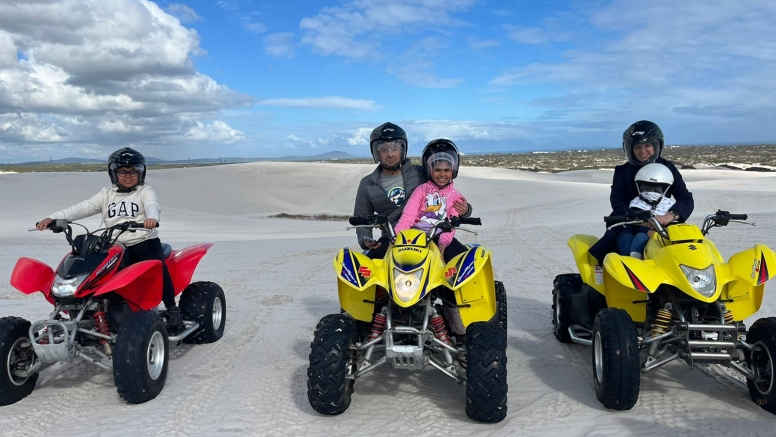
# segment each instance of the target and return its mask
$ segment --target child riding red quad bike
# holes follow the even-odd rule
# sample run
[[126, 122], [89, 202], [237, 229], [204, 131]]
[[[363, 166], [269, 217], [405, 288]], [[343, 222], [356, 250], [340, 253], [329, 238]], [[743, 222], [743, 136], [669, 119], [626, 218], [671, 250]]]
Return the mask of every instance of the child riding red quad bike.
[[[219, 340], [223, 334], [226, 317], [226, 301], [221, 287], [211, 282], [190, 282], [194, 270], [213, 243], [204, 243], [178, 250], [163, 244], [165, 261], [172, 278], [185, 326], [181, 332], [169, 332], [157, 307], [162, 299], [162, 262], [155, 260], [126, 265], [124, 245], [115, 242], [123, 232], [144, 232], [143, 222], [127, 222], [90, 232], [82, 225], [64, 220], [54, 220], [47, 228], [56, 233], [63, 233], [72, 248], [55, 270], [40, 261], [23, 257], [16, 262], [11, 278], [11, 286], [26, 294], [40, 292], [55, 307], [48, 318], [32, 322], [13, 316], [0, 318], [0, 406], [16, 403], [31, 393], [43, 366], [60, 361], [69, 362], [79, 358], [113, 372], [118, 394], [128, 403], [142, 403], [153, 399], [161, 392], [167, 376], [170, 342], [209, 343]], [[73, 237], [71, 224], [83, 227], [87, 233]]]

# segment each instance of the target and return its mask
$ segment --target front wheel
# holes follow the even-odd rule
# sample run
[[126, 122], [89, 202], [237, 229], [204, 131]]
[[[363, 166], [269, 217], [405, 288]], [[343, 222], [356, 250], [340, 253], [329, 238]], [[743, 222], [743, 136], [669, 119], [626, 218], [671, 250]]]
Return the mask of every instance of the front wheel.
[[613, 308], [605, 308], [599, 312], [595, 319], [593, 332], [592, 357], [595, 391], [600, 402], [607, 408], [617, 410], [629, 410], [637, 403], [640, 387], [640, 375], [639, 346], [636, 328], [631, 318], [625, 310]]
[[747, 379], [750, 396], [753, 401], [767, 411], [776, 414], [776, 389], [774, 385], [776, 378], [774, 374], [774, 360], [776, 356], [776, 318], [770, 317], [757, 320], [752, 326], [747, 335], [747, 342], [752, 345], [753, 349], [747, 358], [751, 370], [756, 379]]
[[466, 408], [466, 415], [475, 421], [487, 423], [497, 423], [505, 418], [507, 411], [507, 394], [508, 390], [507, 377], [506, 333], [498, 324], [487, 322], [479, 322], [469, 325], [467, 329]]
[[199, 328], [184, 339], [184, 343], [204, 344], [217, 341], [223, 336], [226, 318], [226, 302], [224, 293], [220, 286], [212, 282], [194, 282], [182, 291], [180, 302], [181, 315], [183, 319], [199, 323]]
[[29, 338], [30, 321], [17, 317], [5, 317], [0, 319], [0, 373], [0, 406], [9, 405], [17, 402], [30, 394], [35, 387], [39, 375], [38, 373], [25, 377], [20, 376], [15, 372], [28, 370], [35, 362], [36, 356]]
[[310, 405], [316, 412], [326, 415], [338, 415], [342, 413], [349, 407], [355, 380], [347, 378], [352, 363], [350, 347], [357, 342], [357, 330], [355, 321], [347, 315], [343, 314], [326, 315], [317, 325], [309, 357], [307, 392]]
[[114, 381], [120, 396], [128, 403], [135, 404], [143, 403], [155, 398], [163, 389], [167, 374], [169, 357], [168, 336], [163, 320], [153, 311], [134, 312], [124, 323], [117, 334], [117, 339], [114, 349]]

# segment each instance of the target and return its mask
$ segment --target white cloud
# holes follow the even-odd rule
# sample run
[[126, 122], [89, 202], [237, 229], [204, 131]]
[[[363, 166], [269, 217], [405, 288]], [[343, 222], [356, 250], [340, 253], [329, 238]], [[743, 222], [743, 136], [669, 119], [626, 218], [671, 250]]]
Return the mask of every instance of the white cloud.
[[469, 37], [471, 38], [467, 38], [467, 42], [471, 50], [481, 50], [496, 47], [501, 45], [501, 42], [497, 40], [482, 40]]
[[63, 140], [62, 131], [56, 126], [38, 115], [20, 114], [0, 114], [0, 141], [11, 143], [18, 142], [43, 143], [58, 142]]
[[[196, 31], [182, 26], [179, 20], [147, 0], [116, 0], [95, 2], [86, 0], [50, 0], [45, 2], [0, 2], [0, 110], [5, 128], [0, 131], [0, 141], [15, 143], [61, 141], [65, 144], [101, 144], [106, 147], [133, 142], [148, 144], [178, 144], [199, 120], [212, 120], [224, 108], [249, 105], [255, 101], [252, 97], [238, 93], [196, 71], [191, 57], [203, 54]], [[197, 15], [183, 4], [171, 4], [168, 10], [191, 19]], [[41, 130], [39, 135], [26, 134], [25, 127], [34, 121]], [[8, 119], [11, 114], [20, 114], [24, 122]], [[214, 136], [232, 142], [234, 135]]]
[[279, 33], [271, 34], [264, 37], [265, 48], [264, 49], [267, 54], [280, 58], [291, 59], [295, 57], [294, 48], [294, 34], [289, 32], [283, 32]]
[[204, 124], [198, 121], [195, 127], [192, 127], [185, 135], [187, 138], [198, 141], [205, 141], [230, 144], [237, 142], [245, 138], [245, 133], [234, 129], [224, 122], [219, 120], [215, 120], [210, 124]]
[[351, 99], [339, 96], [327, 96], [325, 97], [295, 98], [280, 98], [263, 100], [259, 102], [260, 105], [271, 106], [278, 106], [315, 109], [337, 109], [360, 110], [370, 111], [379, 109], [373, 100]]
[[[760, 0], [738, 3], [694, 1], [678, 2], [671, 0], [636, 0], [632, 1], [617, 1], [589, 12], [582, 26], [594, 25], [604, 34], [599, 41], [587, 39], [563, 54], [565, 59], [555, 63], [535, 63], [506, 70], [492, 80], [491, 84], [499, 87], [544, 83], [559, 85], [558, 92], [568, 89], [584, 89], [592, 95], [585, 103], [586, 112], [577, 116], [589, 118], [590, 114], [611, 113], [614, 106], [621, 117], [629, 117], [634, 114], [670, 114], [679, 119], [705, 116], [760, 117], [776, 110], [776, 85], [771, 78], [776, 74], [776, 29], [772, 24], [776, 19], [776, 3]], [[534, 43], [548, 37], [537, 33]], [[739, 105], [745, 105], [751, 111], [742, 111]]]
[[204, 19], [197, 14], [194, 10], [187, 6], [183, 4], [170, 4], [168, 7], [168, 12], [172, 15], [176, 17], [183, 23], [189, 23], [201, 21]]
[[263, 33], [268, 29], [265, 25], [259, 22], [249, 21], [244, 21], [242, 24], [245, 29], [252, 33], [257, 34]]
[[397, 31], [404, 32], [430, 25], [447, 26], [460, 26], [462, 22], [451, 17], [449, 13], [467, 9], [473, 4], [473, 0], [358, 0], [340, 7], [325, 8], [315, 17], [301, 19], [300, 26], [305, 33], [302, 41], [312, 46], [314, 50], [324, 55], [335, 54], [355, 58], [362, 58], [370, 55], [381, 38], [395, 38]]
[[365, 128], [364, 127], [356, 129], [352, 136], [346, 138], [347, 144], [351, 146], [356, 146], [369, 145], [370, 139], [370, 135], [373, 129], [374, 128]]

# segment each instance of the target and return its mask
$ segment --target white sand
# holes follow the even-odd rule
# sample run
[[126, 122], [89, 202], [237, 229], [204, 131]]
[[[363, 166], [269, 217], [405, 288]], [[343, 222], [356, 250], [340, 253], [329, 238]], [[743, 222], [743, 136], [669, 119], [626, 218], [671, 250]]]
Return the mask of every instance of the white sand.
[[[509, 414], [503, 422], [492, 426], [473, 423], [464, 413], [465, 389], [432, 368], [422, 373], [396, 371], [383, 367], [357, 381], [351, 408], [339, 417], [321, 417], [308, 406], [305, 383], [310, 341], [318, 319], [339, 309], [331, 260], [338, 248], [355, 245], [355, 231], [345, 231], [345, 222], [316, 222], [264, 218], [276, 212], [350, 214], [359, 179], [373, 169], [371, 165], [256, 163], [215, 167], [150, 171], [147, 181], [157, 189], [163, 208], [161, 238], [177, 247], [200, 241], [215, 242], [193, 279], [216, 281], [225, 289], [228, 303], [227, 333], [214, 345], [173, 347], [166, 387], [157, 399], [142, 405], [127, 405], [118, 398], [110, 373], [86, 363], [58, 364], [43, 371], [36, 390], [20, 403], [0, 408], [0, 435], [31, 435], [342, 435], [518, 435], [523, 436], [656, 435], [773, 435], [776, 418], [751, 402], [742, 380], [717, 366], [694, 370], [677, 361], [642, 376], [640, 400], [630, 412], [612, 412], [601, 407], [593, 392], [589, 348], [559, 344], [551, 334], [550, 308], [553, 276], [576, 270], [565, 240], [573, 233], [602, 234], [612, 174], [607, 170], [544, 174], [487, 168], [463, 168], [456, 184], [485, 222], [478, 237], [459, 232], [462, 241], [481, 243], [493, 249], [496, 276], [506, 284], [509, 306]], [[24, 296], [7, 285], [16, 258], [28, 256], [56, 265], [67, 250], [62, 236], [49, 233], [27, 233], [26, 229], [49, 213], [91, 196], [109, 180], [104, 173], [5, 174], [0, 180], [0, 272], [0, 316], [13, 315], [33, 319], [45, 318], [52, 307], [40, 296]], [[711, 236], [726, 257], [759, 241], [776, 247], [776, 174], [722, 170], [686, 170], [682, 171], [697, 202], [691, 222], [697, 223], [718, 208], [749, 214], [758, 227], [735, 225], [713, 230]], [[761, 311], [749, 321], [776, 314], [776, 295], [769, 284]]]

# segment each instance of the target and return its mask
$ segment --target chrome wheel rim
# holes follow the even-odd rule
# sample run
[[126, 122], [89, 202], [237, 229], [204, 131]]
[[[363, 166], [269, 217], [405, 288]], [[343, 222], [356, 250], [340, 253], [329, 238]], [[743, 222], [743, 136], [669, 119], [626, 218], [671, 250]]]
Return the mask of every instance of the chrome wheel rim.
[[157, 330], [153, 334], [148, 344], [147, 353], [147, 366], [149, 375], [152, 380], [157, 380], [163, 371], [164, 365], [165, 347], [166, 347], [162, 333]]
[[601, 343], [601, 339], [600, 332], [596, 332], [594, 340], [594, 363], [595, 377], [598, 384], [602, 384], [603, 380], [603, 370], [602, 359], [603, 353]]
[[[751, 368], [752, 372], [756, 378], [753, 382], [758, 392], [763, 395], [767, 395], [772, 391], [774, 383], [774, 369], [773, 358], [769, 349], [761, 342], [759, 341], [755, 343], [753, 353], [756, 351], [764, 351], [768, 359], [764, 366], [760, 366], [752, 365]], [[759, 380], [764, 380], [768, 382], [757, 381]]]
[[223, 308], [222, 301], [220, 297], [216, 297], [213, 304], [212, 315], [213, 328], [217, 330], [221, 327], [223, 316]]
[[20, 386], [27, 382], [29, 377], [20, 378], [13, 373], [13, 369], [17, 368], [17, 363], [21, 360], [22, 350], [26, 348], [21, 345], [26, 342], [28, 345], [27, 347], [31, 348], [29, 339], [25, 337], [21, 337], [16, 340], [11, 347], [6, 358], [6, 373], [11, 383], [16, 386]]

